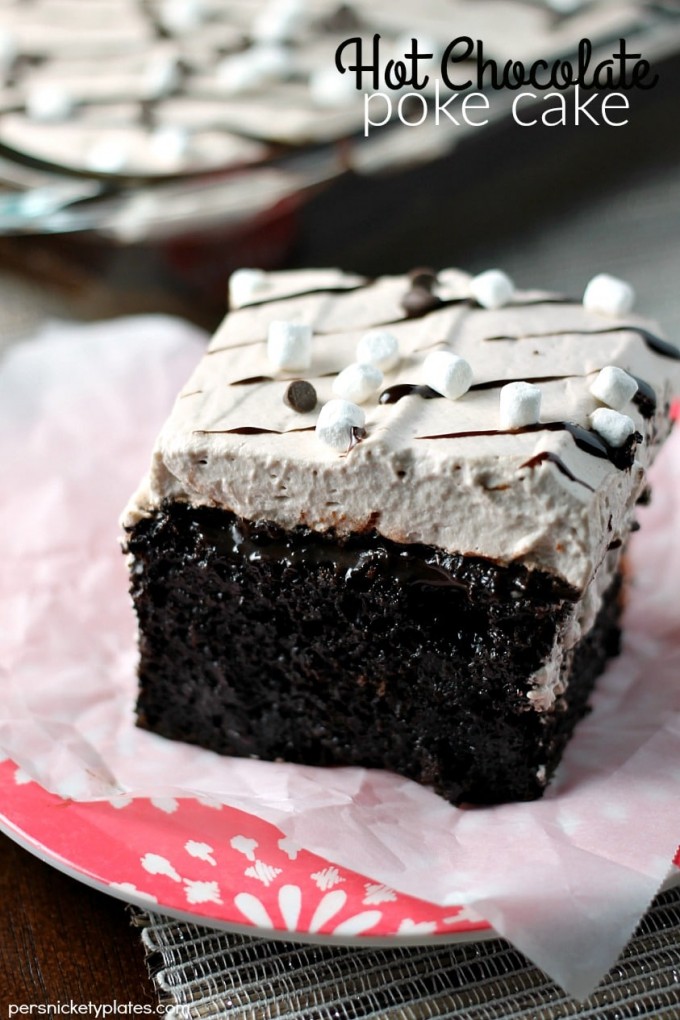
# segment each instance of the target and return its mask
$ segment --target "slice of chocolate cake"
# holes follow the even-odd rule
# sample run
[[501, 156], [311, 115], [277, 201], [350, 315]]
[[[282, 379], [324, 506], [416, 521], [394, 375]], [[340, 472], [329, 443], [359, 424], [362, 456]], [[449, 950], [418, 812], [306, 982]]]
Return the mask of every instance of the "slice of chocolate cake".
[[630, 310], [633, 292], [621, 281], [603, 275], [590, 282], [582, 302], [543, 292], [518, 292], [498, 270], [473, 278], [455, 269], [368, 281], [329, 269], [271, 274], [244, 270], [233, 279], [231, 311], [184, 389], [156, 443], [151, 469], [123, 517], [140, 638], [138, 722], [154, 732], [228, 754], [322, 765], [358, 765], [390, 769], [430, 786], [451, 801], [493, 802], [541, 796], [606, 661], [617, 650], [622, 556], [637, 503], [646, 493], [645, 470], [669, 429], [668, 406], [680, 374], [680, 353]]

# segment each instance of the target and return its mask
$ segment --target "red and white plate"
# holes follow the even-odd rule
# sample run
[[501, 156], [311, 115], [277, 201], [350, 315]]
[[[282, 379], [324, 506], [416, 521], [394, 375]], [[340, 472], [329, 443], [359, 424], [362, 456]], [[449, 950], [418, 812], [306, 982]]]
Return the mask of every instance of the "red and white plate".
[[[294, 845], [273, 825], [250, 814], [227, 806], [190, 799], [131, 799], [114, 804], [108, 801], [77, 802], [48, 793], [8, 759], [0, 764], [0, 829], [34, 855], [81, 882], [141, 907], [234, 932], [323, 943], [362, 945], [470, 942], [495, 936], [492, 925], [466, 907], [442, 907], [398, 892]], [[674, 861], [676, 869], [667, 885], [680, 883], [680, 849]]]
[[133, 799], [113, 805], [110, 801], [77, 802], [50, 794], [8, 759], [0, 764], [0, 829], [31, 853], [82, 882], [141, 907], [220, 928], [256, 935], [355, 945], [471, 941], [495, 935], [489, 923], [465, 907], [442, 907], [396, 892], [294, 845], [273, 825], [238, 809], [191, 799]]

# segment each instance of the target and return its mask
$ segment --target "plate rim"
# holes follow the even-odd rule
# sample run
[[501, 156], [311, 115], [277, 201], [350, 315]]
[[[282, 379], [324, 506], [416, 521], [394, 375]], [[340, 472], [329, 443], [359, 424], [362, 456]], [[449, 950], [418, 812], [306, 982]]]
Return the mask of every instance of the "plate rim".
[[262, 928], [251, 924], [225, 921], [154, 903], [146, 897], [110, 885], [77, 869], [58, 855], [51, 856], [45, 849], [34, 844], [0, 812], [0, 831], [33, 856], [67, 876], [96, 891], [112, 897], [128, 905], [138, 908], [151, 915], [165, 917], [226, 933], [285, 942], [333, 947], [370, 948], [390, 948], [463, 944], [502, 938], [492, 927], [471, 931], [415, 935], [409, 934], [347, 936]]
[[[225, 933], [275, 941], [331, 947], [371, 948], [430, 947], [470, 944], [498, 939], [507, 940], [491, 926], [462, 932], [442, 932], [438, 934], [405, 934], [348, 936], [262, 928], [258, 926], [199, 915], [190, 911], [155, 903], [143, 895], [119, 888], [84, 872], [75, 865], [31, 838], [18, 826], [7, 818], [0, 807], [0, 831], [24, 850], [44, 863], [70, 878], [98, 892], [141, 910], [153, 917], [165, 917]], [[680, 866], [674, 864], [666, 879], [657, 891], [658, 895], [680, 885]]]
[[[429, 933], [399, 932], [373, 935], [369, 932], [356, 935], [308, 932], [274, 927], [270, 928], [250, 923], [216, 917], [158, 902], [137, 891], [124, 888], [88, 872], [85, 867], [57, 852], [7, 815], [2, 800], [3, 784], [0, 780], [0, 832], [38, 860], [87, 887], [151, 914], [201, 926], [231, 934], [301, 944], [358, 948], [389, 948], [467, 944], [503, 937], [482, 917], [477, 928]], [[33, 778], [31, 782], [45, 795], [56, 797], [60, 804], [70, 803], [69, 799], [49, 792]], [[15, 769], [21, 767], [8, 755], [4, 762], [10, 762]], [[97, 804], [101, 801], [79, 801], [79, 805]], [[143, 802], [149, 798], [133, 798]], [[454, 905], [447, 909], [456, 910]]]

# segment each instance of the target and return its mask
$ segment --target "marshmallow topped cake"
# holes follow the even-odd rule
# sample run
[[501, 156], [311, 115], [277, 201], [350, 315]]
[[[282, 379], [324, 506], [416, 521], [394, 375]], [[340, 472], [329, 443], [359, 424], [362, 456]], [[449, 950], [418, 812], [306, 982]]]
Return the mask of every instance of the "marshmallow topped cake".
[[177, 0], [0, 0], [0, 141], [5, 159], [14, 156], [69, 173], [127, 178], [131, 182], [276, 162], [284, 152], [355, 138], [363, 142], [363, 92], [335, 69], [335, 51], [346, 39], [360, 36], [368, 50], [375, 33], [381, 35], [383, 60], [403, 58], [414, 32], [422, 39], [421, 51], [433, 51], [432, 79], [443, 50], [456, 34], [484, 40], [486, 54], [502, 63], [509, 59], [557, 58], [575, 54], [581, 37], [592, 39], [597, 52], [607, 53], [611, 39], [646, 35], [658, 20], [665, 29], [665, 17], [642, 0], [600, 4], [573, 3], [567, 12], [559, 2], [527, 4], [525, 0], [497, 0], [492, 4], [471, 4], [464, 0], [422, 0], [414, 21], [414, 9], [385, 0]]
[[356, 765], [389, 769], [430, 786], [453, 803], [536, 798], [544, 791], [608, 657], [618, 650], [622, 559], [638, 502], [647, 498], [646, 470], [669, 429], [669, 400], [680, 387], [680, 352], [632, 310], [632, 288], [605, 274], [591, 280], [581, 301], [541, 291], [517, 291], [506, 275], [495, 269], [474, 278], [455, 269], [368, 280], [327, 269], [271, 273], [243, 269], [232, 278], [231, 310], [181, 393], [156, 443], [149, 472], [125, 511], [123, 522], [140, 636], [138, 723], [156, 733], [224, 753], [317, 765]]

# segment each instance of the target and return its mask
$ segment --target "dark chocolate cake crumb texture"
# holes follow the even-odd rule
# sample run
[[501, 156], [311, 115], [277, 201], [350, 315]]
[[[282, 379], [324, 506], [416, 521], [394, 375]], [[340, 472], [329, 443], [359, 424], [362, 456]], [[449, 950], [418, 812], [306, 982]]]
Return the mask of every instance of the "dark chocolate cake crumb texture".
[[401, 547], [370, 533], [342, 541], [301, 528], [290, 534], [267, 523], [250, 524], [220, 510], [168, 504], [155, 519], [142, 522], [130, 538], [129, 549], [141, 570], [133, 572], [133, 594], [141, 626], [139, 722], [162, 735], [198, 744], [224, 754], [260, 757], [319, 765], [357, 765], [390, 769], [429, 785], [452, 802], [535, 798], [540, 794], [585, 706], [593, 681], [618, 645], [618, 580], [607, 593], [595, 627], [576, 650], [571, 671], [569, 697], [558, 699], [558, 711], [547, 717], [529, 710], [526, 676], [548, 656], [556, 631], [576, 594], [546, 575], [419, 547]]

